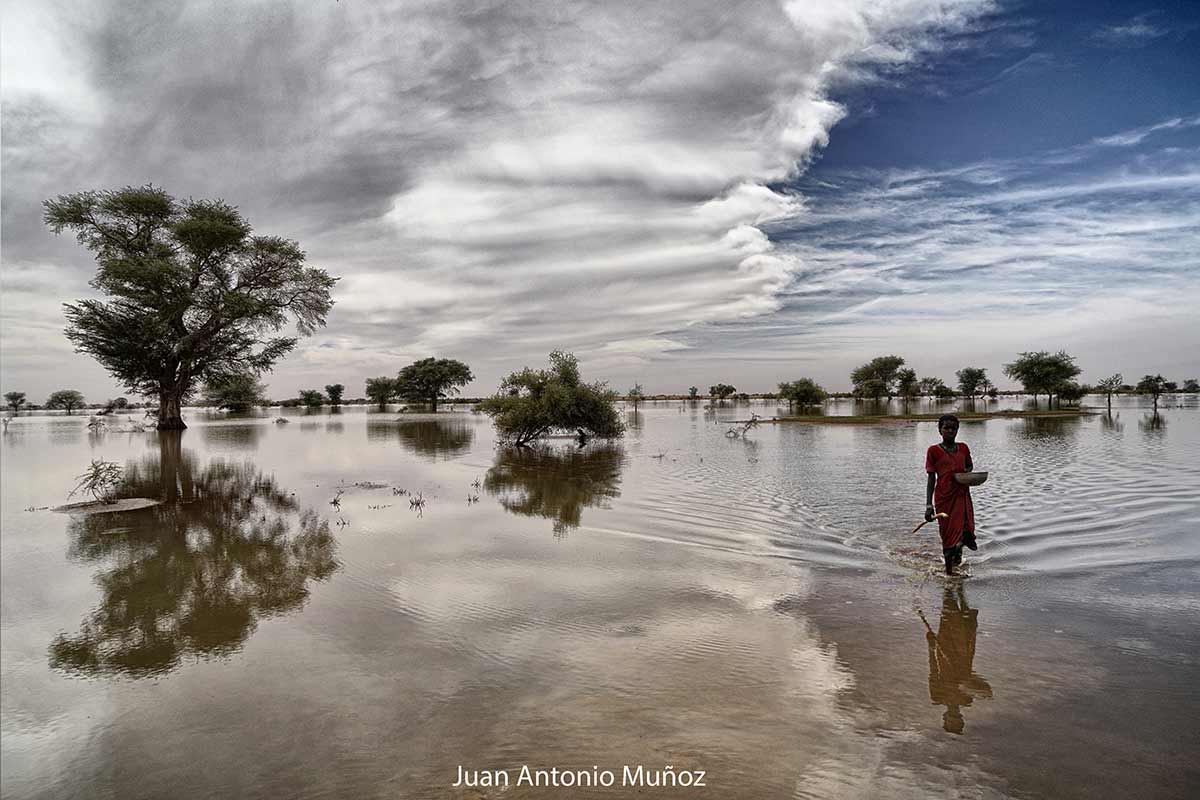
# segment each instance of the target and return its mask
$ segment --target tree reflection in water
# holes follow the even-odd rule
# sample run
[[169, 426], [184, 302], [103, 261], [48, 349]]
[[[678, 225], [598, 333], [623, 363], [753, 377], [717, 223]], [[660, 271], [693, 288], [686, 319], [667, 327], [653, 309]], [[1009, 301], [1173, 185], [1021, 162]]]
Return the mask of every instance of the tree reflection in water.
[[502, 448], [484, 480], [484, 488], [490, 494], [498, 497], [502, 506], [512, 513], [552, 519], [554, 534], [560, 536], [579, 526], [583, 507], [602, 507], [605, 501], [620, 496], [619, 485], [624, 459], [623, 449], [614, 445], [598, 445], [582, 449], [556, 451], [551, 448]]
[[415, 453], [426, 456], [433, 460], [454, 458], [469, 450], [475, 438], [475, 430], [463, 419], [428, 419], [409, 421], [367, 421], [367, 440], [398, 438], [402, 445]]
[[1155, 413], [1144, 415], [1139, 421], [1139, 428], [1144, 432], [1153, 436], [1160, 435], [1165, 432], [1167, 424], [1166, 418], [1156, 411]]
[[181, 432], [162, 432], [159, 456], [128, 465], [120, 496], [162, 498], [162, 506], [76, 518], [70, 524], [69, 558], [107, 565], [96, 577], [102, 600], [74, 636], [59, 635], [49, 647], [53, 668], [85, 674], [120, 674], [137, 677], [170, 671], [186, 656], [219, 656], [235, 652], [254, 630], [258, 619], [299, 609], [308, 597], [308, 581], [328, 579], [337, 569], [335, 541], [326, 522], [311, 510], [301, 511], [296, 501], [250, 463], [235, 464], [215, 459], [200, 469], [192, 455], [180, 448]]

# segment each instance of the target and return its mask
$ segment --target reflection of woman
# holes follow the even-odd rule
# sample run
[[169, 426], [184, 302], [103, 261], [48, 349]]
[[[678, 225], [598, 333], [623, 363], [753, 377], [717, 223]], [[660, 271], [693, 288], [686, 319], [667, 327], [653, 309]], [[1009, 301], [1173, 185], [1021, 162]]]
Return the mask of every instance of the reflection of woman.
[[933, 704], [945, 705], [947, 709], [943, 716], [944, 730], [961, 735], [965, 724], [960, 708], [971, 704], [975, 697], [992, 697], [992, 690], [987, 681], [972, 672], [978, 623], [978, 610], [968, 607], [961, 583], [955, 589], [945, 588], [938, 632], [935, 634], [926, 621], [929, 662], [929, 691]]

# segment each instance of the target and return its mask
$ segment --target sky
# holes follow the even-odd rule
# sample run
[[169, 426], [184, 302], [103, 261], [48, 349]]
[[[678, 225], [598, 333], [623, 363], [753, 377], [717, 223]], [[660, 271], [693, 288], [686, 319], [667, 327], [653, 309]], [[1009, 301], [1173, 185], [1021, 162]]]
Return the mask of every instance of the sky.
[[745, 391], [770, 391], [781, 381], [811, 376], [830, 390], [846, 390], [850, 369], [878, 354], [901, 354], [918, 373], [948, 380], [964, 365], [981, 366], [1004, 389], [1002, 365], [1023, 350], [1068, 350], [1087, 379], [1160, 373], [1174, 381], [1200, 375], [1195, 309], [1200, 305], [1200, 3], [902, 0], [605, 2], [387, 2], [359, 0], [35, 3], [3, 0], [0, 44], [0, 387], [40, 402], [55, 388], [77, 388], [95, 402], [124, 391], [63, 336], [62, 303], [92, 296], [93, 258], [68, 235], [55, 237], [41, 222], [43, 200], [79, 190], [154, 183], [178, 197], [220, 198], [237, 205], [258, 233], [296, 239], [312, 263], [340, 277], [328, 321], [264, 378], [277, 400], [336, 381], [360, 397], [364, 381], [428, 356], [465, 360], [476, 375], [466, 395], [490, 394], [509, 371], [545, 364], [550, 350], [574, 351], [587, 378], [666, 394], [725, 381]]

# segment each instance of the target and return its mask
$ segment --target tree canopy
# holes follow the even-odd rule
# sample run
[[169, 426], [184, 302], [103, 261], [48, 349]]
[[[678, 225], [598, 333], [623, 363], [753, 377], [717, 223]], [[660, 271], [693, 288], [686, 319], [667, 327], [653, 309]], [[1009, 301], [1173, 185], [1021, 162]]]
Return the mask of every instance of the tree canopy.
[[638, 404], [645, 399], [645, 393], [641, 384], [636, 382], [633, 387], [627, 391], [627, 399], [632, 403], [635, 411], [636, 411]]
[[906, 400], [910, 400], [918, 395], [920, 391], [920, 383], [917, 377], [915, 370], [906, 367], [898, 370], [896, 373], [896, 394]]
[[382, 411], [388, 403], [396, 395], [396, 383], [394, 379], [386, 376], [367, 378], [365, 386], [365, 393], [368, 399], [376, 403]]
[[1021, 353], [1017, 360], [1004, 366], [1005, 373], [1022, 383], [1023, 387], [1035, 394], [1042, 393], [1049, 395], [1056, 394], [1058, 389], [1080, 373], [1080, 369], [1074, 365], [1074, 359], [1064, 351], [1052, 354], [1045, 351]]
[[609, 439], [621, 436], [625, 429], [615, 408], [616, 396], [603, 382], [584, 383], [580, 376], [576, 356], [556, 350], [549, 355], [550, 369], [535, 370], [527, 367], [506, 377], [497, 393], [479, 404], [480, 410], [492, 417], [501, 438], [521, 446], [554, 432], [581, 433], [585, 436]]
[[306, 390], [301, 390], [299, 394], [299, 399], [303, 405], [309, 408], [319, 408], [325, 403], [325, 395], [319, 390], [308, 389]]
[[395, 382], [395, 393], [410, 401], [430, 404], [432, 411], [436, 412], [439, 400], [458, 393], [461, 387], [469, 383], [474, 377], [467, 365], [460, 361], [449, 359], [439, 359], [430, 357], [413, 363], [401, 370]]
[[963, 396], [972, 398], [986, 389], [987, 379], [986, 369], [975, 367], [964, 367], [956, 372], [959, 391]]
[[1122, 388], [1123, 382], [1123, 377], [1121, 373], [1114, 373], [1114, 374], [1098, 382], [1095, 389], [1106, 396], [1107, 404], [1110, 411], [1111, 409], [1112, 395]]
[[709, 387], [709, 393], [710, 397], [720, 400], [724, 400], [736, 393], [736, 388], [731, 385], [723, 383], [719, 383]]
[[305, 266], [305, 255], [296, 242], [275, 236], [255, 236], [237, 208], [219, 200], [178, 200], [150, 185], [109, 191], [85, 191], [46, 201], [44, 220], [53, 232], [74, 231], [80, 244], [94, 253], [99, 269], [90, 284], [109, 298], [65, 304], [66, 334], [78, 351], [90, 354], [134, 394], [159, 398], [158, 429], [183, 429], [180, 407], [199, 383], [232, 375], [259, 375], [296, 346], [296, 337], [272, 336], [291, 320], [300, 335], [309, 335], [322, 325], [333, 304], [330, 293], [337, 279], [320, 269]]
[[853, 370], [851, 374], [851, 381], [855, 387], [855, 394], [862, 397], [869, 397], [876, 399], [886, 394], [890, 398], [895, 392], [895, 385], [898, 372], [904, 365], [906, 360], [896, 354], [877, 357]]
[[789, 406], [797, 406], [803, 407], [818, 405], [828, 396], [825, 390], [811, 378], [802, 378], [791, 382], [780, 382], [779, 387], [779, 397], [788, 401]]
[[933, 377], [925, 377], [920, 380], [919, 384], [926, 395], [930, 397], [943, 400], [953, 398], [956, 392], [944, 382], [941, 378]]
[[1171, 384], [1165, 380], [1161, 374], [1156, 375], [1145, 375], [1138, 383], [1134, 389], [1140, 394], [1148, 394], [1152, 396], [1155, 412], [1157, 412], [1157, 404], [1159, 399], [1162, 394], [1172, 391]]
[[68, 415], [72, 413], [74, 409], [82, 407], [85, 403], [84, 396], [79, 391], [68, 389], [64, 389], [53, 392], [46, 401], [45, 407], [49, 409], [64, 409]]
[[253, 375], [230, 375], [217, 378], [206, 383], [203, 390], [204, 403], [235, 412], [246, 411], [264, 402], [266, 389]]
[[1074, 358], [1063, 351], [1052, 354], [1046, 351], [1022, 352], [1015, 361], [1003, 366], [1006, 375], [1022, 384], [1026, 392], [1034, 395], [1035, 405], [1038, 394], [1045, 394], [1049, 397], [1059, 393], [1060, 388], [1067, 384], [1080, 374], [1081, 369], [1074, 364]]
[[1057, 392], [1060, 402], [1065, 402], [1072, 405], [1077, 404], [1091, 391], [1091, 387], [1073, 381], [1069, 381], [1059, 387]]
[[17, 412], [26, 401], [26, 392], [11, 391], [4, 394], [5, 402], [13, 412]]
[[325, 385], [325, 393], [329, 400], [330, 405], [336, 407], [341, 405], [345, 386], [340, 384]]

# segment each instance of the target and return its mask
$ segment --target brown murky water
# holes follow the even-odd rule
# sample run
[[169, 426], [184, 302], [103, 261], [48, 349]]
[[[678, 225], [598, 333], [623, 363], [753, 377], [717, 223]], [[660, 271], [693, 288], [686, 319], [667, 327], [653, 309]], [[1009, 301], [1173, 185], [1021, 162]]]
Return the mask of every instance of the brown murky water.
[[[907, 534], [923, 512], [923, 451], [937, 436], [929, 423], [883, 426], [759, 426], [743, 440], [726, 437], [729, 420], [776, 408], [643, 405], [620, 444], [515, 452], [496, 448], [488, 420], [464, 411], [413, 417], [363, 411], [237, 419], [196, 411], [183, 435], [87, 431], [85, 417], [25, 416], [12, 422], [2, 441], [2, 710], [0, 790], [5, 798], [697, 796], [726, 797], [1185, 797], [1200, 792], [1200, 409], [1192, 396], [1154, 418], [1130, 400], [1108, 418], [967, 422], [960, 433], [992, 480], [975, 492], [981, 546], [961, 583], [941, 579], [935, 533]], [[89, 516], [52, 513], [93, 457], [125, 464], [124, 495], [164, 499], [154, 508]], [[615, 773], [612, 788], [533, 788], [516, 784], [521, 767]], [[622, 786], [624, 765], [656, 772], [705, 771], [705, 788]], [[453, 787], [459, 768], [508, 772], [510, 787]]]

